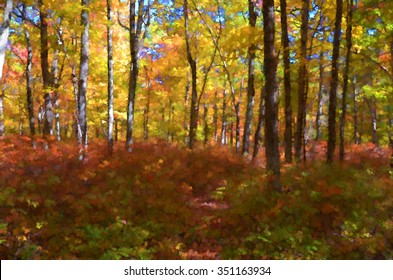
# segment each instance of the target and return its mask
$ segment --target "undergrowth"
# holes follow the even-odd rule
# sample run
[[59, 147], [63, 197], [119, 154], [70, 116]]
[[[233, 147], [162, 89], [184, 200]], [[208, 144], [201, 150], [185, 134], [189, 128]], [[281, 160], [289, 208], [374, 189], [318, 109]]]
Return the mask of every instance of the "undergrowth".
[[[107, 156], [104, 142], [90, 144], [87, 162], [77, 160], [77, 148], [70, 142], [51, 143], [49, 150], [30, 148], [29, 139], [12, 137], [0, 140], [0, 258], [5, 259], [168, 259], [195, 258], [188, 253], [191, 249], [202, 252], [197, 258], [248, 259], [393, 259], [393, 175], [387, 164], [387, 153], [371, 154], [368, 145], [358, 149], [344, 165], [329, 166], [317, 160], [305, 165], [283, 166], [281, 180], [284, 192], [276, 193], [270, 185], [270, 177], [262, 168], [236, 155], [227, 148], [217, 146], [190, 150], [162, 142], [137, 143], [132, 154], [125, 153], [119, 145], [112, 156]], [[223, 205], [206, 209], [205, 205]]]

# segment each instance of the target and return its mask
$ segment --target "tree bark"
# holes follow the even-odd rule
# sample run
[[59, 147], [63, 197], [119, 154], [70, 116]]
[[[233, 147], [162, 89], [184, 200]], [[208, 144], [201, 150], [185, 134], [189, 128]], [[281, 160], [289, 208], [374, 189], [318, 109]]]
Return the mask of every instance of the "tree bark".
[[356, 98], [357, 98], [357, 79], [356, 74], [353, 78], [353, 85], [352, 83], [353, 90], [352, 88], [353, 94], [353, 108], [354, 134], [354, 143], [357, 145], [361, 144], [360, 143], [359, 125], [358, 122], [358, 106]]
[[[11, 15], [13, 7], [13, 0], [6, 0], [4, 12], [4, 18], [3, 22], [0, 27], [0, 84], [2, 81], [3, 73], [3, 69], [5, 61], [5, 56], [8, 40], [10, 27]], [[4, 116], [3, 105], [4, 93], [3, 91], [0, 95], [0, 137], [4, 136], [5, 132], [4, 123]]]
[[29, 33], [27, 29], [24, 30], [27, 48], [27, 61], [25, 73], [26, 79], [26, 87], [27, 101], [27, 105], [29, 121], [30, 134], [33, 145], [34, 148], [35, 146], [35, 126], [34, 105], [33, 99], [32, 84], [32, 78], [31, 71], [32, 69], [33, 51]]
[[264, 31], [264, 64], [265, 86], [266, 91], [265, 100], [266, 113], [265, 118], [265, 144], [266, 166], [267, 170], [273, 174], [273, 185], [276, 190], [280, 190], [281, 189], [279, 181], [280, 173], [280, 159], [278, 147], [278, 97], [276, 76], [277, 68], [275, 49], [275, 28], [274, 5], [274, 0], [264, 0], [263, 3]]
[[365, 98], [367, 105], [369, 109], [371, 119], [370, 117], [371, 132], [372, 131], [371, 135], [372, 143], [376, 145], [378, 145], [379, 139], [378, 140], [377, 127], [377, 111], [376, 98], [372, 96], [371, 100], [367, 98]]
[[319, 141], [322, 137], [321, 124], [321, 118], [323, 114], [323, 103], [324, 87], [323, 82], [324, 84], [324, 55], [322, 50], [319, 55], [319, 85], [317, 101], [317, 113], [315, 123], [316, 121], [316, 135], [315, 140]]
[[5, 60], [5, 55], [7, 46], [10, 27], [11, 16], [13, 7], [13, 0], [6, 0], [5, 5], [3, 22], [0, 27], [0, 82], [2, 78], [4, 64]]
[[295, 147], [295, 157], [297, 161], [300, 161], [301, 151], [303, 142], [304, 134], [304, 128], [306, 104], [305, 96], [306, 94], [307, 58], [307, 43], [308, 39], [309, 17], [309, 0], [303, 0], [302, 13], [301, 36], [300, 58], [300, 63], [298, 83], [298, 104], [297, 121], [294, 145]]
[[146, 67], [145, 69], [146, 73], [147, 87], [148, 88], [147, 93], [146, 103], [144, 111], [144, 125], [143, 123], [144, 129], [144, 140], [147, 141], [149, 136], [149, 126], [150, 108], [151, 89], [151, 83], [150, 78], [147, 71], [148, 71]]
[[349, 71], [351, 55], [352, 47], [352, 19], [354, 3], [353, 0], [348, 0], [347, 3], [348, 7], [347, 16], [347, 24], [346, 35], [347, 49], [345, 66], [344, 73], [343, 82], [342, 105], [342, 111], [340, 125], [340, 133], [339, 160], [342, 161], [344, 160], [344, 152], [345, 154], [344, 145], [344, 140], [345, 124], [347, 100], [348, 85], [349, 79]]
[[227, 131], [227, 111], [226, 113], [227, 101], [226, 99], [227, 95], [226, 90], [224, 90], [223, 93], [223, 97], [222, 114], [222, 118], [221, 137], [221, 143], [222, 145], [226, 145], [227, 143], [227, 139], [226, 135]]
[[188, 145], [189, 141], [188, 137], [189, 129], [189, 124], [187, 120], [188, 120], [189, 114], [188, 108], [189, 98], [190, 83], [189, 78], [189, 73], [187, 73], [187, 83], [185, 88], [184, 107], [184, 115], [183, 128], [185, 133], [184, 134], [184, 144], [187, 145]]
[[332, 70], [331, 83], [329, 95], [329, 112], [328, 133], [327, 162], [332, 164], [334, 156], [336, 141], [336, 119], [337, 97], [338, 79], [339, 65], [338, 61], [339, 57], [339, 53], [341, 33], [341, 27], [343, 4], [343, 0], [337, 0], [336, 11], [335, 25], [334, 32], [333, 49], [332, 66]]
[[89, 58], [89, 28], [90, 24], [88, 7], [90, 0], [82, 0], [81, 22], [83, 26], [83, 30], [81, 36], [80, 68], [79, 76], [78, 91], [78, 100], [79, 122], [80, 127], [81, 131], [81, 138], [79, 139], [80, 147], [80, 159], [84, 159], [86, 155], [87, 149], [87, 120], [86, 111], [87, 101], [86, 97], [87, 89], [88, 74]]
[[40, 21], [40, 43], [41, 47], [40, 52], [41, 64], [42, 76], [44, 87], [44, 110], [43, 129], [43, 133], [44, 137], [46, 137], [53, 134], [53, 103], [52, 96], [53, 78], [50, 71], [49, 67], [49, 50], [48, 25], [47, 21], [48, 21], [46, 9], [44, 5], [42, 0], [38, 1], [40, 9], [39, 13]]
[[[61, 141], [60, 121], [59, 102], [58, 89], [60, 85], [59, 81], [60, 79], [61, 74], [59, 74], [58, 64], [59, 58], [59, 52], [60, 51], [56, 50], [53, 61], [52, 62], [52, 76], [54, 80], [53, 79], [54, 101], [53, 99], [55, 111], [54, 115], [55, 119], [55, 133], [57, 141]], [[64, 63], [61, 68], [61, 70], [63, 69], [64, 65]]]
[[284, 134], [285, 150], [285, 163], [292, 163], [292, 117], [291, 94], [290, 59], [289, 38], [288, 34], [287, 13], [287, 7], [286, 0], [280, 0], [281, 16], [281, 23], [282, 39], [283, 53], [284, 75], [284, 80], [285, 102], [285, 130]]
[[254, 139], [254, 146], [252, 160], [256, 159], [257, 155], [258, 155], [260, 143], [262, 142], [262, 128], [264, 127], [265, 119], [265, 101], [264, 103], [265, 95], [265, 89], [264, 87], [261, 91], [261, 95], [259, 107], [259, 112], [258, 121], [255, 133]]
[[[130, 54], [131, 58], [129, 80], [129, 88], [127, 110], [127, 122], [126, 145], [126, 150], [131, 153], [133, 149], [133, 138], [135, 106], [135, 100], [137, 84], [139, 72], [139, 51], [143, 42], [142, 29], [145, 23], [145, 31], [144, 35], [146, 34], [146, 30], [150, 23], [150, 12], [149, 10], [151, 5], [149, 1], [146, 5], [144, 0], [138, 0], [138, 8], [136, 8], [136, 1], [130, 1], [129, 11], [130, 15], [129, 18]], [[145, 13], [147, 16], [147, 23], [144, 22], [144, 17]]]
[[[250, 137], [252, 125], [255, 94], [255, 88], [254, 84], [255, 78], [255, 65], [254, 67], [255, 61], [256, 53], [256, 48], [255, 44], [251, 44], [248, 48], [247, 54], [248, 60], [248, 71], [247, 94], [247, 103], [246, 116], [244, 128], [243, 141], [242, 154], [245, 155], [249, 154], [250, 144]], [[257, 18], [257, 14], [255, 10], [255, 4], [253, 0], [248, 0], [249, 20], [249, 25], [252, 31], [254, 31], [256, 24]]]
[[188, 6], [188, 1], [184, 0], [183, 7], [184, 19], [185, 33], [187, 60], [189, 64], [191, 71], [191, 104], [190, 117], [189, 136], [188, 147], [192, 149], [194, 145], [196, 136], [197, 124], [198, 115], [197, 92], [197, 68], [196, 59], [194, 59], [191, 52], [190, 41], [189, 29]]
[[208, 105], [206, 103], [206, 96], [203, 105], [204, 110], [203, 112], [204, 130], [204, 144], [206, 145], [208, 143], [208, 139], [210, 128], [209, 129], [208, 118]]
[[213, 119], [214, 133], [213, 137], [216, 142], [218, 139], [218, 110], [217, 101], [218, 103], [217, 96], [218, 95], [217, 91], [215, 91], [214, 96], [213, 114]]
[[108, 129], [107, 137], [108, 141], [108, 153], [111, 154], [113, 153], [114, 140], [113, 139], [114, 117], [114, 72], [113, 49], [113, 31], [112, 26], [113, 22], [112, 15], [112, 0], [107, 0], [107, 18], [108, 22], [107, 27], [107, 57], [108, 79], [108, 89], [107, 87], [108, 95]]

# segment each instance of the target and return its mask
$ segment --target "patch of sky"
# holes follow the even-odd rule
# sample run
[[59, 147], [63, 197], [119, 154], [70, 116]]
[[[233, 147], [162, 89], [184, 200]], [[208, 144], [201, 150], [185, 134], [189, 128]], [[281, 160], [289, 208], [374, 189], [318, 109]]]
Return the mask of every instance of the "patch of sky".
[[372, 36], [376, 35], [377, 31], [377, 29], [375, 28], [368, 28], [367, 30], [367, 34]]

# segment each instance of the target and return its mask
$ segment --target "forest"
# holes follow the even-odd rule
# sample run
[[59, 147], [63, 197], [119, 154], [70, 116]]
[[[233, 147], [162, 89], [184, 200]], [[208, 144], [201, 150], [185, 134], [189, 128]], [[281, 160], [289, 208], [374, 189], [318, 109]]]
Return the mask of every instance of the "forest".
[[369, 0], [91, 0], [0, 0], [0, 259], [9, 259], [362, 259], [393, 259], [393, 1]]

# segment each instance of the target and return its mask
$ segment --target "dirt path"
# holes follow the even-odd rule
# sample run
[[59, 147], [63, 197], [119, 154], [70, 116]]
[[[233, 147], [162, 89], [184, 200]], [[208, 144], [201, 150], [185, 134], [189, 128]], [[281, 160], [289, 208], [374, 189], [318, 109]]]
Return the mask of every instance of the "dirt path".
[[197, 218], [197, 224], [184, 238], [185, 247], [181, 256], [185, 259], [220, 259], [220, 253], [222, 249], [221, 241], [219, 235], [221, 222], [218, 213], [223, 210], [229, 207], [225, 202], [206, 197], [195, 197], [193, 204], [195, 210], [194, 214]]

